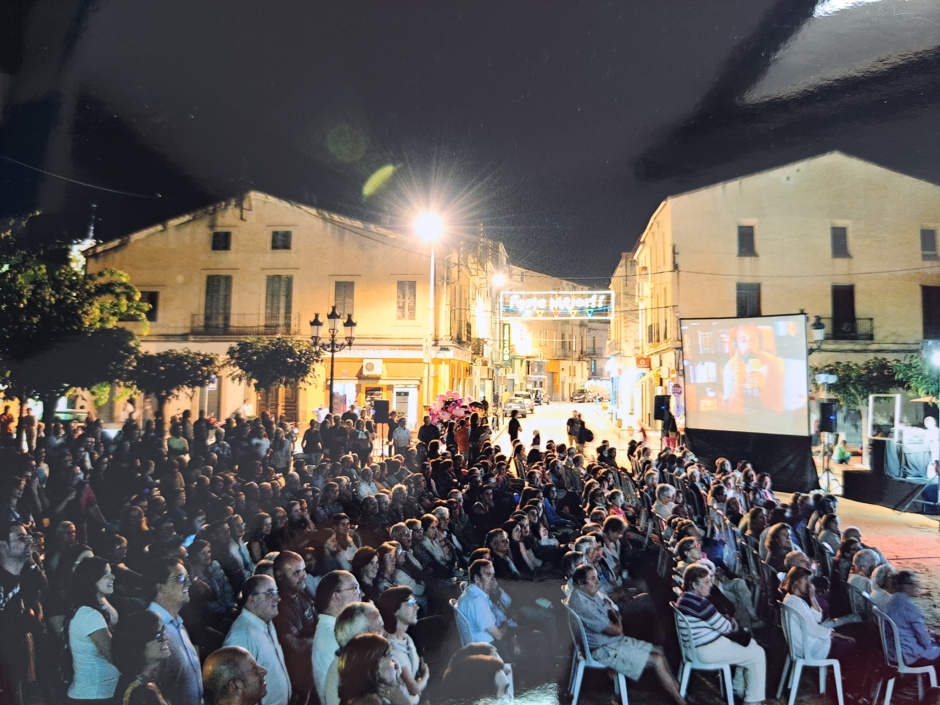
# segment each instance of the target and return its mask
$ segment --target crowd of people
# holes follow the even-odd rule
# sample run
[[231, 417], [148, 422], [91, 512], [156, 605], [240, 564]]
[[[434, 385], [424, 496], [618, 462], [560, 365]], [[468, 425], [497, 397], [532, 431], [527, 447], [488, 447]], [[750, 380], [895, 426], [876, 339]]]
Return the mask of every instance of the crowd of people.
[[141, 426], [131, 417], [112, 438], [92, 415], [83, 423], [57, 422], [33, 435], [31, 452], [6, 452], [0, 490], [0, 701], [14, 703], [353, 705], [467, 702], [511, 697], [515, 688], [558, 677], [568, 656], [567, 611], [581, 619], [593, 657], [634, 681], [649, 670], [670, 701], [685, 703], [672, 668], [677, 642], [672, 609], [683, 615], [700, 661], [735, 664], [734, 691], [750, 705], [766, 700], [767, 641], [783, 607], [805, 620], [814, 656], [843, 659], [847, 693], [859, 703], [868, 697], [879, 667], [862, 621], [838, 618], [853, 613], [852, 589], [865, 593], [896, 622], [909, 664], [937, 664], [940, 650], [916, 603], [918, 576], [894, 570], [854, 527], [840, 527], [835, 496], [795, 493], [787, 506], [778, 502], [769, 475], [756, 473], [748, 462], [704, 464], [682, 446], [657, 453], [643, 443], [631, 442], [624, 459], [604, 440], [588, 456], [584, 420], [573, 414], [566, 440], [500, 448], [483, 409], [468, 408], [466, 417], [437, 426], [426, 416], [415, 437], [401, 418], [380, 438], [368, 408], [313, 420], [302, 434], [265, 414], [216, 420], [186, 412], [170, 419], [168, 435], [150, 419]]

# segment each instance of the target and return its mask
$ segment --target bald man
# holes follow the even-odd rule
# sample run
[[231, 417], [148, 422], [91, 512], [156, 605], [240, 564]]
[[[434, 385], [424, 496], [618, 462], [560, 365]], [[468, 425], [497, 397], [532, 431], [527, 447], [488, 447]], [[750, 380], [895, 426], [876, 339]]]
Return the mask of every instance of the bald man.
[[236, 646], [227, 646], [214, 652], [207, 658], [203, 667], [204, 701], [205, 705], [259, 705], [266, 694], [265, 669], [259, 665], [246, 649]]

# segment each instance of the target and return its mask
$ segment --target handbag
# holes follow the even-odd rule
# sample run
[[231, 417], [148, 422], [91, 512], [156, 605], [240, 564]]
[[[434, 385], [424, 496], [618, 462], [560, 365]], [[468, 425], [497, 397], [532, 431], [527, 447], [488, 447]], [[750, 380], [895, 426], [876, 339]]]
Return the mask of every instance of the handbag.
[[752, 636], [748, 629], [740, 629], [722, 634], [735, 643], [744, 647], [748, 647], [751, 642]]

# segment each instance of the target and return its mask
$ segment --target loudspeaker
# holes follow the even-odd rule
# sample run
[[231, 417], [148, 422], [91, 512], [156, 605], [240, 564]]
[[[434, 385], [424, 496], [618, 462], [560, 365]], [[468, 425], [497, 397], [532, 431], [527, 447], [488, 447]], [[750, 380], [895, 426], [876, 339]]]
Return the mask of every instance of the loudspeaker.
[[662, 421], [666, 419], [668, 412], [670, 401], [670, 395], [656, 395], [654, 399], [654, 419]]
[[373, 420], [376, 423], [385, 424], [389, 424], [389, 418], [390, 404], [389, 400], [383, 399], [376, 399], [372, 402], [374, 411]]
[[820, 402], [820, 415], [818, 429], [821, 432], [825, 432], [832, 433], [837, 432], [837, 420], [836, 415], [839, 404], [835, 402]]

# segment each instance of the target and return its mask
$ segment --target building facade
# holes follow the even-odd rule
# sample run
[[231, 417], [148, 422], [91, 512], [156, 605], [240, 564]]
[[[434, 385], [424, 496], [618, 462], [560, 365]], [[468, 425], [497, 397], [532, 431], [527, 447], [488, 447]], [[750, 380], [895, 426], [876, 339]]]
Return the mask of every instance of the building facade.
[[[606, 369], [606, 345], [609, 334], [609, 320], [555, 319], [547, 315], [543, 318], [518, 318], [501, 317], [500, 325], [499, 385], [504, 399], [516, 390], [538, 389], [552, 401], [567, 401], [573, 392], [586, 386], [594, 380], [608, 388], [609, 373]], [[515, 266], [509, 266], [504, 275], [503, 292], [585, 292], [588, 288], [567, 280]]]
[[611, 277], [610, 286], [615, 302], [609, 329], [607, 348], [608, 358], [605, 365], [610, 376], [611, 396], [611, 408], [615, 418], [625, 424], [631, 424], [641, 409], [640, 387], [638, 383], [649, 371], [649, 366], [640, 355], [641, 350], [638, 338], [639, 318], [636, 300], [637, 288], [636, 269], [637, 265], [633, 252], [623, 253]]
[[940, 222], [940, 186], [929, 183], [838, 152], [834, 152], [665, 199], [657, 209], [635, 247], [639, 356], [650, 359], [651, 373], [640, 382], [641, 420], [653, 424], [652, 396], [671, 392], [674, 384], [682, 385], [679, 319], [737, 317], [806, 312], [811, 323], [817, 315], [825, 325], [825, 339], [810, 359], [811, 365], [840, 360], [861, 361], [876, 356], [896, 358], [920, 349], [922, 340], [940, 338], [940, 261], [936, 235]]
[[[496, 271], [506, 268], [506, 250], [482, 233], [470, 238], [446, 234], [435, 245], [433, 307], [431, 297], [431, 246], [419, 238], [255, 191], [85, 251], [87, 269], [93, 273], [110, 267], [127, 272], [151, 307], [147, 326], [128, 322], [141, 339], [145, 352], [185, 348], [219, 354], [222, 359], [231, 343], [252, 336], [310, 337], [309, 321], [318, 313], [323, 321], [333, 306], [344, 319], [351, 313], [356, 323], [354, 344], [335, 355], [334, 410], [384, 398], [414, 426], [435, 395], [450, 390], [476, 397], [494, 393]], [[177, 400], [170, 410], [206, 408], [210, 415], [225, 417], [248, 400], [255, 407], [304, 423], [327, 403], [331, 359], [327, 353], [308, 384], [267, 395], [258, 394], [223, 374], [213, 386]]]

